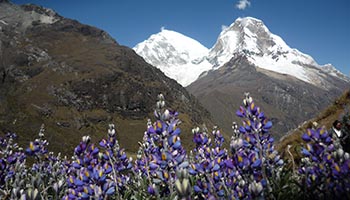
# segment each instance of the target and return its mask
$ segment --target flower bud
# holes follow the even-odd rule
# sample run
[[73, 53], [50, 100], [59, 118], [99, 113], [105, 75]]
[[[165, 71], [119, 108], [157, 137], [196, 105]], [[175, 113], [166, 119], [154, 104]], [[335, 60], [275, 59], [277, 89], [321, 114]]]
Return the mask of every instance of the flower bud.
[[101, 159], [103, 158], [103, 153], [99, 152], [98, 154], [98, 158]]
[[163, 114], [163, 116], [162, 114], [163, 120], [168, 120], [170, 117], [170, 113], [168, 109], [166, 109]]
[[242, 147], [243, 143], [243, 140], [240, 138], [236, 139], [231, 141], [231, 146], [230, 144], [231, 148], [237, 149], [241, 147]]
[[245, 181], [243, 179], [239, 181], [239, 186], [242, 187], [245, 185]]
[[84, 136], [83, 135], [82, 140], [84, 143], [89, 143], [91, 139], [90, 136]]
[[261, 183], [262, 182], [258, 182], [258, 183], [255, 181], [249, 185], [249, 188], [250, 192], [251, 192], [256, 195], [260, 194], [261, 190], [262, 192], [263, 187]]
[[158, 100], [164, 100], [164, 96], [161, 92], [158, 96]]
[[189, 179], [186, 178], [181, 181], [182, 180], [178, 179], [175, 182], [175, 188], [177, 192], [179, 197], [182, 199], [188, 197], [190, 194], [191, 187], [190, 184]]
[[160, 101], [161, 105], [161, 108], [164, 108], [165, 106], [165, 101]]
[[109, 135], [111, 137], [115, 136], [115, 131], [116, 133], [115, 129], [115, 125], [113, 124], [109, 124], [108, 136]]
[[337, 155], [341, 158], [342, 158], [344, 154], [344, 150], [341, 148], [340, 147], [337, 151]]

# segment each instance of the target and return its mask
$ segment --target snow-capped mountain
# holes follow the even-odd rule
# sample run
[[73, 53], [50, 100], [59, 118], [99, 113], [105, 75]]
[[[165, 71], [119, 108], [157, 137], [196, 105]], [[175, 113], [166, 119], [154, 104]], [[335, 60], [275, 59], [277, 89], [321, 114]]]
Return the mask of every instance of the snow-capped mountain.
[[309, 82], [308, 74], [305, 71], [301, 65], [317, 65], [313, 58], [307, 55], [302, 53], [295, 49], [291, 49], [280, 37], [271, 33], [261, 20], [250, 17], [239, 18], [228, 27], [221, 32], [216, 43], [212, 49], [210, 50], [208, 60], [216, 67], [220, 67], [231, 59], [234, 53], [240, 53], [245, 54], [250, 62], [261, 68], [285, 74], [290, 74], [302, 80]]
[[245, 18], [239, 18], [233, 23], [222, 31], [219, 36], [215, 45], [210, 49], [208, 57], [209, 62], [213, 64], [214, 69], [219, 68], [230, 60], [234, 54], [242, 54], [246, 56], [251, 63], [260, 68], [279, 73], [293, 76], [301, 80], [323, 88], [329, 88], [328, 84], [325, 79], [325, 76], [329, 75], [336, 76], [342, 75], [341, 79], [348, 81], [350, 80], [349, 78], [342, 74], [329, 64], [325, 66], [320, 65], [310, 56], [290, 47], [284, 42], [282, 38], [270, 32], [269, 30], [262, 21], [251, 17], [247, 17]]
[[176, 32], [162, 28], [160, 33], [151, 35], [150, 38], [140, 43], [133, 48], [137, 53], [145, 59], [145, 61], [159, 68], [169, 77], [174, 79], [184, 86], [188, 85], [197, 79], [200, 74], [204, 71], [210, 70], [213, 66], [207, 61], [202, 58], [207, 55], [209, 50], [201, 44], [195, 40]]
[[182, 85], [186, 86], [195, 81], [200, 74], [210, 69], [215, 70], [221, 67], [236, 55], [245, 55], [251, 63], [257, 67], [282, 74], [290, 75], [298, 79], [303, 81], [325, 89], [331, 88], [325, 78], [330, 75], [337, 77], [350, 83], [350, 79], [330, 65], [321, 66], [310, 56], [290, 47], [284, 42], [282, 38], [270, 32], [261, 20], [250, 17], [239, 18], [233, 23], [222, 31], [213, 47], [209, 50], [198, 42], [188, 37], [173, 31], [163, 30], [159, 33], [151, 36], [150, 38], [134, 47], [134, 50], [140, 55], [149, 63], [159, 68], [168, 76], [175, 79]]

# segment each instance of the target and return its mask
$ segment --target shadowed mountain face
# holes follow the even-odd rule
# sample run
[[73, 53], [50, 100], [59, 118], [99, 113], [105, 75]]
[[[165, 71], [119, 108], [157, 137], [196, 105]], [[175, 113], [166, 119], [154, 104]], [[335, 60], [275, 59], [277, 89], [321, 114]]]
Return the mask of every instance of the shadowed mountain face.
[[137, 151], [137, 141], [141, 141], [146, 128], [147, 118], [153, 118], [152, 114], [158, 93], [163, 93], [166, 99], [167, 106], [180, 112], [180, 119], [184, 122], [181, 128], [186, 131], [182, 135], [185, 145], [189, 145], [191, 136], [189, 130], [195, 124], [199, 125], [205, 122], [211, 124], [209, 115], [187, 91], [173, 80], [168, 78], [159, 70], [148, 64], [131, 49], [120, 45], [105, 32], [96, 28], [81, 24], [76, 21], [63, 18], [51, 10], [32, 5], [18, 6], [1, 0], [0, 8], [0, 131], [4, 133], [8, 131], [16, 132], [20, 137], [20, 143], [26, 144], [36, 136], [42, 123], [45, 125], [47, 138], [51, 144], [51, 150], [71, 153], [83, 135], [90, 135], [96, 140], [105, 136], [109, 123], [116, 123], [120, 145], [130, 151]]
[[219, 69], [210, 72], [187, 87], [188, 90], [196, 96], [211, 113], [213, 117], [226, 132], [230, 132], [233, 119], [240, 123], [239, 119], [235, 117], [237, 105], [241, 105], [241, 100], [244, 92], [249, 92], [254, 99], [257, 105], [261, 107], [266, 114], [273, 122], [274, 126], [272, 130], [274, 137], [279, 138], [305, 120], [315, 116], [320, 110], [325, 108], [336, 97], [346, 88], [350, 85], [334, 77], [327, 77], [329, 82], [339, 87], [327, 90], [299, 80], [294, 77], [277, 73], [259, 68], [250, 63], [244, 55], [240, 54], [235, 54], [231, 60]]

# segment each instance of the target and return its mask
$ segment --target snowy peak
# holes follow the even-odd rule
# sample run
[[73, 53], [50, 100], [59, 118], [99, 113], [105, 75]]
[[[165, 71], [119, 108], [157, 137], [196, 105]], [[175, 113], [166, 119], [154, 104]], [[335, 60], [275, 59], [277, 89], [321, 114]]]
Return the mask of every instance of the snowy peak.
[[208, 52], [208, 49], [202, 45], [198, 42], [184, 35], [174, 31], [162, 29], [159, 33], [151, 35], [150, 38], [140, 43], [133, 48], [136, 52], [140, 54], [145, 56], [146, 61], [156, 66], [161, 65], [181, 65], [186, 64], [191, 61], [203, 56]]
[[247, 17], [245, 18], [239, 18], [228, 27], [221, 32], [214, 47], [210, 50], [208, 58], [209, 62], [213, 64], [214, 68], [218, 68], [230, 60], [234, 54], [241, 53], [245, 55], [251, 63], [260, 68], [261, 68], [283, 74], [287, 74], [295, 77], [303, 81], [311, 83], [315, 85], [323, 82], [312, 71], [307, 69], [310, 66], [319, 67], [312, 57], [301, 52], [295, 49], [290, 48], [280, 37], [270, 32], [269, 30], [262, 21], [251, 17]]
[[[214, 66], [219, 67], [231, 59], [232, 55], [236, 53], [262, 54], [267, 51], [269, 46], [273, 46], [277, 43], [271, 39], [271, 34], [267, 28], [262, 21], [251, 17], [247, 17], [245, 18], [239, 18], [233, 23], [228, 27], [224, 28], [220, 34], [215, 45], [210, 49], [209, 58], [210, 61]], [[282, 49], [288, 46], [281, 40], [278, 46]]]
[[136, 45], [133, 49], [149, 63], [159, 68], [168, 76], [176, 80], [184, 86], [186, 86], [197, 79], [202, 72], [210, 69], [211, 65], [206, 61], [202, 62], [200, 66], [196, 64], [202, 61], [204, 56], [208, 54], [208, 49], [198, 42], [180, 33], [162, 28], [161, 32], [152, 35], [146, 40]]
[[[259, 55], [259, 56], [276, 55], [274, 56], [283, 55], [288, 53], [292, 53], [301, 57], [309, 64], [313, 64], [316, 62], [309, 56], [301, 53], [294, 49], [291, 49], [279, 36], [272, 34], [262, 21], [251, 17], [244, 18], [239, 18], [233, 23], [222, 31], [219, 36], [216, 43], [211, 50], [210, 48], [209, 59], [212, 59], [214, 65], [221, 65], [227, 62], [231, 58], [233, 53], [241, 52], [248, 55]], [[215, 60], [215, 56], [219, 58], [218, 60]]]

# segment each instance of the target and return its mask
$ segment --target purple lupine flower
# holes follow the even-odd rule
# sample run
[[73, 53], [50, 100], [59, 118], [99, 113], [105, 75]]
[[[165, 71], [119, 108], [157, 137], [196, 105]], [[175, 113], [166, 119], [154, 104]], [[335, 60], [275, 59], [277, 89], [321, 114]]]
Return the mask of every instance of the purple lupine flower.
[[[331, 138], [324, 127], [316, 129], [308, 129], [307, 132], [302, 135], [302, 138], [306, 143], [305, 147], [303, 147], [301, 153], [305, 157], [301, 159], [302, 163], [298, 171], [301, 178], [301, 183], [305, 183], [307, 192], [311, 195], [318, 197], [339, 198], [346, 194], [350, 189], [349, 167], [345, 166], [350, 162], [348, 156], [346, 156], [341, 146], [335, 147]], [[330, 192], [332, 191], [338, 191], [336, 192]]]
[[178, 118], [178, 113], [164, 108], [165, 104], [164, 96], [160, 94], [158, 97], [158, 101], [156, 105], [155, 116], [157, 120], [154, 124], [149, 120], [147, 124], [147, 130], [145, 133], [142, 144], [140, 142], [140, 147], [135, 165], [134, 171], [138, 176], [147, 178], [151, 183], [148, 188], [148, 192], [154, 195], [156, 190], [159, 197], [169, 196], [170, 191], [175, 191], [176, 174], [176, 170], [189, 168], [189, 162], [188, 164], [186, 153], [182, 145], [180, 137], [181, 132], [178, 126], [180, 122]]
[[107, 198], [108, 196], [116, 194], [120, 195], [125, 191], [129, 181], [128, 172], [132, 167], [130, 161], [127, 157], [123, 149], [120, 148], [116, 138], [115, 126], [111, 124], [108, 131], [108, 139], [102, 139], [99, 143], [100, 148], [90, 143], [90, 137], [86, 136], [83, 137], [81, 142], [75, 149], [75, 155], [74, 160], [70, 166], [69, 172], [70, 176], [67, 180], [68, 190], [65, 198], [69, 198], [73, 197], [77, 198], [88, 199], [94, 198], [101, 199]]
[[33, 155], [39, 152], [40, 148], [39, 150], [39, 146], [38, 143], [34, 142], [30, 142], [29, 146], [26, 150], [26, 153], [29, 155]]
[[153, 185], [148, 186], [148, 190], [147, 188], [148, 193], [152, 196], [155, 196], [156, 195], [156, 191], [154, 183]]
[[247, 92], [243, 104], [236, 113], [238, 117], [242, 118], [243, 126], [233, 125], [233, 134], [230, 145], [232, 154], [233, 168], [237, 170], [235, 173], [231, 172], [232, 181], [227, 181], [227, 185], [230, 185], [234, 193], [228, 196], [235, 196], [235, 198], [253, 198], [266, 195], [263, 193], [270, 192], [270, 185], [268, 179], [271, 175], [276, 174], [283, 165], [283, 161], [275, 150], [273, 144], [274, 140], [268, 131], [272, 128], [272, 122], [267, 119], [265, 115], [257, 105], [254, 102]]

